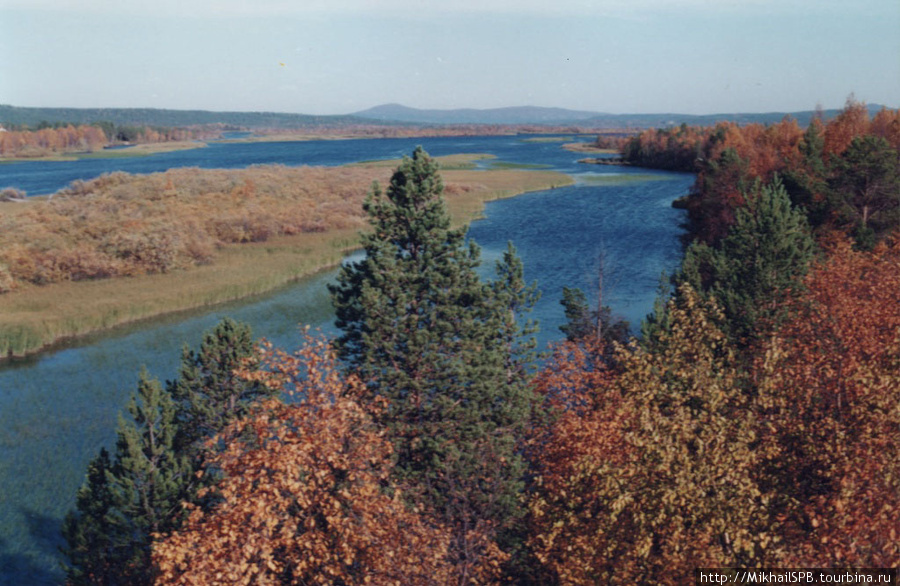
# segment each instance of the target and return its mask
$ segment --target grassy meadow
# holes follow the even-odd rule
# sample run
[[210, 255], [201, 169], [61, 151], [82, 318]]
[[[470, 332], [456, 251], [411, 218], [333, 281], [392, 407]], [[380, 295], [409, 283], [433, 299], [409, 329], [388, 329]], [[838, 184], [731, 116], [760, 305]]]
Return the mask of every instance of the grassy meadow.
[[[373, 180], [385, 185], [398, 161], [381, 161], [334, 168], [259, 166], [237, 170], [174, 169], [161, 173], [136, 176], [118, 173], [73, 185], [51, 197], [34, 198], [23, 203], [0, 203], [0, 292], [0, 352], [0, 357], [33, 353], [59, 340], [166, 313], [201, 307], [262, 293], [336, 264], [357, 245], [359, 232], [367, 227], [361, 204]], [[486, 201], [573, 183], [564, 174], [516, 169], [474, 170], [474, 162], [484, 155], [458, 155], [441, 158], [447, 204], [457, 225], [479, 217]]]

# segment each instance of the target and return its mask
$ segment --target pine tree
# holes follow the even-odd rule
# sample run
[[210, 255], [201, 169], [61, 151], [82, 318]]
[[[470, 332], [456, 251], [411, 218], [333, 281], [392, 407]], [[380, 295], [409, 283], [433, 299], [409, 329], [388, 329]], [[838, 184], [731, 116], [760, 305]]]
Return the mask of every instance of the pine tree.
[[[168, 532], [178, 527], [183, 517], [182, 504], [194, 500], [200, 484], [196, 473], [206, 466], [202, 441], [220, 431], [233, 419], [246, 413], [250, 402], [272, 391], [258, 383], [243, 381], [237, 374], [238, 368], [251, 369], [256, 368], [250, 327], [226, 318], [205, 335], [198, 353], [184, 348], [179, 378], [163, 386], [144, 371], [140, 374], [137, 391], [129, 404], [126, 417], [120, 415], [114, 459], [104, 449], [90, 465], [85, 483], [78, 492], [75, 510], [67, 515], [63, 528], [68, 579], [73, 584], [150, 584], [153, 578], [150, 557], [151, 534]], [[207, 484], [217, 476], [208, 474], [202, 477]]]
[[506, 348], [507, 364], [507, 379], [510, 384], [526, 382], [530, 377], [536, 355], [536, 340], [531, 336], [539, 331], [539, 325], [533, 320], [528, 320], [520, 326], [519, 318], [531, 312], [541, 295], [536, 283], [526, 284], [524, 278], [524, 267], [511, 241], [509, 242], [501, 260], [496, 263], [495, 272], [497, 277], [491, 284], [493, 299], [499, 309], [496, 313], [502, 338]]
[[727, 331], [737, 341], [749, 342], [778, 324], [783, 317], [784, 301], [796, 297], [802, 290], [802, 280], [814, 255], [815, 245], [803, 214], [792, 208], [789, 197], [778, 179], [772, 185], [763, 187], [757, 184], [747, 199], [747, 204], [736, 212], [735, 224], [717, 249], [697, 242], [687, 249], [678, 281], [689, 283], [695, 289], [715, 296], [724, 311]]
[[186, 497], [192, 474], [186, 458], [177, 454], [173, 448], [176, 431], [175, 406], [158, 381], [151, 379], [146, 371], [142, 369], [137, 389], [128, 406], [128, 418], [120, 416], [118, 425], [115, 458], [111, 463], [104, 449], [91, 465], [86, 482], [78, 494], [77, 511], [68, 514], [63, 531], [69, 546], [64, 551], [69, 555], [68, 580], [74, 584], [150, 584], [153, 580], [150, 555], [151, 537], [153, 533], [168, 531], [176, 527], [181, 515], [181, 506]]
[[89, 465], [85, 482], [78, 492], [76, 498], [76, 512], [70, 512], [64, 520], [62, 534], [68, 546], [60, 548], [69, 561], [65, 566], [68, 584], [116, 584], [119, 568], [113, 565], [117, 545], [125, 540], [124, 528], [114, 513], [114, 502], [109, 480], [111, 464], [109, 454], [106, 449], [101, 449], [100, 453]]
[[510, 318], [531, 304], [534, 296], [521, 280], [520, 267], [511, 248], [501, 264], [501, 278], [493, 285], [482, 284], [475, 270], [480, 261], [477, 245], [465, 242], [465, 229], [452, 229], [441, 195], [443, 187], [436, 162], [420, 147], [397, 168], [385, 194], [376, 185], [364, 205], [373, 230], [362, 238], [366, 258], [342, 267], [337, 284], [331, 287], [338, 325], [343, 332], [336, 344], [340, 357], [364, 381], [371, 395], [388, 399], [388, 408], [378, 417], [394, 443], [397, 461], [394, 475], [411, 484], [424, 503], [459, 529], [454, 547], [462, 566], [475, 562], [470, 558], [473, 547], [473, 530], [497, 528], [518, 518], [523, 464], [515, 445], [529, 412], [533, 395], [523, 381], [528, 374], [516, 364], [516, 320]]
[[225, 317], [213, 330], [205, 333], [197, 353], [185, 346], [182, 351], [182, 359], [178, 378], [167, 383], [167, 390], [175, 401], [178, 411], [179, 432], [176, 439], [177, 449], [183, 453], [195, 456], [200, 449], [200, 441], [219, 432], [232, 420], [245, 414], [250, 404], [272, 392], [258, 382], [247, 381], [236, 374], [241, 369], [254, 370], [258, 365], [250, 326]]
[[835, 201], [838, 213], [847, 224], [855, 225], [855, 235], [858, 245], [870, 250], [880, 237], [900, 226], [900, 160], [897, 153], [884, 138], [871, 136], [855, 137], [847, 149], [834, 162], [831, 184], [835, 192]]

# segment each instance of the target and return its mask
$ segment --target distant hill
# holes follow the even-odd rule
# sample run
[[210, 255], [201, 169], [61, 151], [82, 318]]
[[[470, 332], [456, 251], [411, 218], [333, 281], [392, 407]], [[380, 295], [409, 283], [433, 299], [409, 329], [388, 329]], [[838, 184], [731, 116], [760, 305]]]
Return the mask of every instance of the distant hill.
[[266, 112], [218, 112], [199, 110], [181, 110], [138, 108], [35, 108], [0, 105], [0, 124], [9, 125], [27, 125], [32, 127], [43, 121], [50, 122], [70, 122], [76, 124], [88, 124], [101, 121], [109, 121], [119, 126], [142, 125], [172, 127], [180, 127], [196, 125], [218, 124], [246, 128], [282, 128], [289, 129], [319, 126], [334, 126], [370, 124], [369, 120], [358, 119], [351, 116], [317, 116], [298, 114]]
[[[529, 106], [491, 109], [467, 109], [433, 110], [411, 108], [397, 104], [386, 104], [355, 113], [355, 117], [383, 122], [401, 122], [425, 124], [525, 124], [572, 125], [590, 128], [653, 128], [679, 125], [683, 123], [690, 125], [711, 125], [721, 121], [731, 121], [744, 124], [751, 123], [777, 123], [786, 116], [794, 117], [800, 125], [807, 125], [816, 111], [755, 113], [729, 113], [705, 115], [693, 115], [672, 113], [650, 114], [615, 114]], [[825, 118], [831, 118], [841, 111], [836, 109], [823, 111]], [[881, 105], [869, 105], [869, 110], [873, 114], [881, 109]]]
[[[569, 126], [585, 129], [654, 128], [681, 125], [712, 125], [719, 121], [733, 121], [739, 123], [776, 123], [786, 116], [792, 116], [802, 125], [808, 124], [816, 111], [693, 115], [672, 113], [650, 114], [616, 114], [530, 106], [487, 109], [467, 109], [433, 110], [412, 108], [397, 104], [386, 104], [348, 115], [320, 116], [289, 113], [261, 112], [225, 112], [138, 108], [35, 108], [0, 105], [0, 124], [35, 126], [42, 122], [65, 122], [80, 124], [107, 121], [119, 126], [140, 125], [172, 127], [218, 124], [239, 128], [302, 129], [316, 127], [345, 127], [365, 125], [401, 126], [420, 125], [509, 125], [558, 127]], [[827, 110], [822, 113], [827, 119], [837, 115], [841, 110]], [[879, 105], [868, 105], [873, 114], [883, 107]]]
[[487, 109], [465, 109], [435, 110], [410, 108], [399, 104], [385, 104], [352, 114], [356, 117], [386, 122], [404, 122], [426, 124], [500, 124], [504, 125], [535, 124], [557, 125], [568, 124], [597, 116], [598, 112], [577, 111], [560, 108], [552, 108], [528, 106]]

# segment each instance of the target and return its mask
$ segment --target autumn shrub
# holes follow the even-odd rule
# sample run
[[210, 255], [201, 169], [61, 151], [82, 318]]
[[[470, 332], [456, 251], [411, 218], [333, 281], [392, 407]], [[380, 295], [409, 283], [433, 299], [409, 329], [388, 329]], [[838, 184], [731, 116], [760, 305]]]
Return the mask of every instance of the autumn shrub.
[[26, 197], [26, 193], [23, 191], [12, 187], [8, 187], [0, 190], [0, 202], [7, 202], [24, 201]]
[[267, 371], [246, 374], [293, 397], [289, 401], [266, 400], [249, 416], [234, 423], [209, 445], [225, 446], [211, 455], [210, 464], [224, 474], [216, 489], [218, 504], [210, 509], [191, 507], [188, 519], [179, 531], [159, 536], [152, 553], [163, 584], [393, 584], [424, 585], [449, 584], [448, 533], [418, 511], [406, 508], [398, 488], [387, 481], [391, 467], [391, 446], [357, 400], [362, 385], [352, 377], [344, 379], [325, 340], [311, 342], [293, 356], [268, 348], [262, 356]]
[[[766, 498], [752, 476], [757, 457], [754, 451], [755, 427], [726, 336], [715, 326], [722, 316], [714, 304], [703, 302], [688, 288], [683, 288], [677, 302], [670, 303], [671, 330], [662, 334], [655, 352], [633, 348], [619, 353], [620, 375], [597, 376], [583, 388], [583, 408], [564, 410], [540, 445], [535, 486], [529, 502], [531, 527], [530, 544], [547, 583], [572, 584], [684, 584], [696, 567], [731, 567], [757, 564], [770, 542], [761, 529], [766, 523]], [[565, 388], [573, 378], [566, 376], [553, 384]]]
[[3, 264], [0, 264], [0, 294], [12, 291], [15, 287], [15, 281], [7, 266]]
[[808, 301], [795, 307], [795, 317], [772, 339], [767, 352], [757, 360], [763, 438], [770, 454], [763, 472], [778, 496], [773, 508], [787, 546], [780, 563], [797, 566], [896, 567], [900, 561], [900, 353], [900, 244], [895, 240], [871, 253], [854, 251], [848, 242], [839, 242], [828, 258], [807, 277]]
[[362, 199], [371, 180], [386, 173], [381, 169], [349, 168], [298, 168], [258, 166], [243, 170], [174, 169], [163, 173], [135, 176], [120, 172], [105, 174], [91, 181], [76, 181], [46, 201], [35, 202], [23, 213], [0, 215], [0, 261], [9, 267], [9, 278], [16, 282], [43, 285], [57, 282], [165, 272], [213, 262], [216, 250], [223, 245], [265, 241], [283, 235], [362, 227]]

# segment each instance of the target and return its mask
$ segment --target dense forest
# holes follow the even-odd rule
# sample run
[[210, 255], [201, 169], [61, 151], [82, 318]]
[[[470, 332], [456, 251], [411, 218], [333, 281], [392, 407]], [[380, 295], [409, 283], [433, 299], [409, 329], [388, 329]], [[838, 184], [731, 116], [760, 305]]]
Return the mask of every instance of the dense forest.
[[865, 107], [851, 102], [837, 118], [802, 129], [791, 119], [771, 126], [726, 124], [645, 132], [626, 144], [622, 155], [633, 163], [698, 172], [697, 184], [686, 200], [692, 237], [681, 266], [635, 340], [609, 318], [608, 308], [590, 308], [582, 292], [565, 290], [566, 337], [543, 362], [537, 361], [528, 314], [536, 295], [511, 244], [487, 282], [475, 272], [481, 255], [462, 229], [451, 229], [436, 163], [420, 148], [402, 161], [384, 191], [376, 184], [362, 205], [370, 229], [362, 239], [366, 257], [344, 266], [331, 292], [341, 335], [330, 341], [309, 333], [296, 353], [253, 342], [248, 328], [227, 319], [207, 334], [199, 350], [184, 349], [179, 376], [162, 384], [144, 372], [112, 449], [96, 456], [63, 528], [71, 584], [686, 584], [697, 567], [889, 568], [900, 565], [900, 240], [898, 232], [900, 113], [885, 110], [870, 118]]
[[746, 194], [754, 182], [770, 183], [778, 175], [794, 205], [801, 209], [817, 236], [822, 240], [830, 232], [851, 233], [858, 243], [869, 247], [896, 228], [900, 219], [898, 153], [900, 149], [900, 110], [881, 109], [872, 117], [864, 104], [850, 100], [843, 111], [827, 122], [816, 118], [803, 130], [794, 119], [787, 118], [776, 124], [766, 126], [755, 124], [740, 126], [730, 123], [720, 123], [713, 127], [682, 127], [644, 132], [622, 145], [622, 156], [627, 163], [641, 166], [698, 173], [698, 179], [692, 194], [682, 202], [688, 210], [691, 236], [709, 244], [721, 241], [735, 221], [735, 211], [746, 204]]

